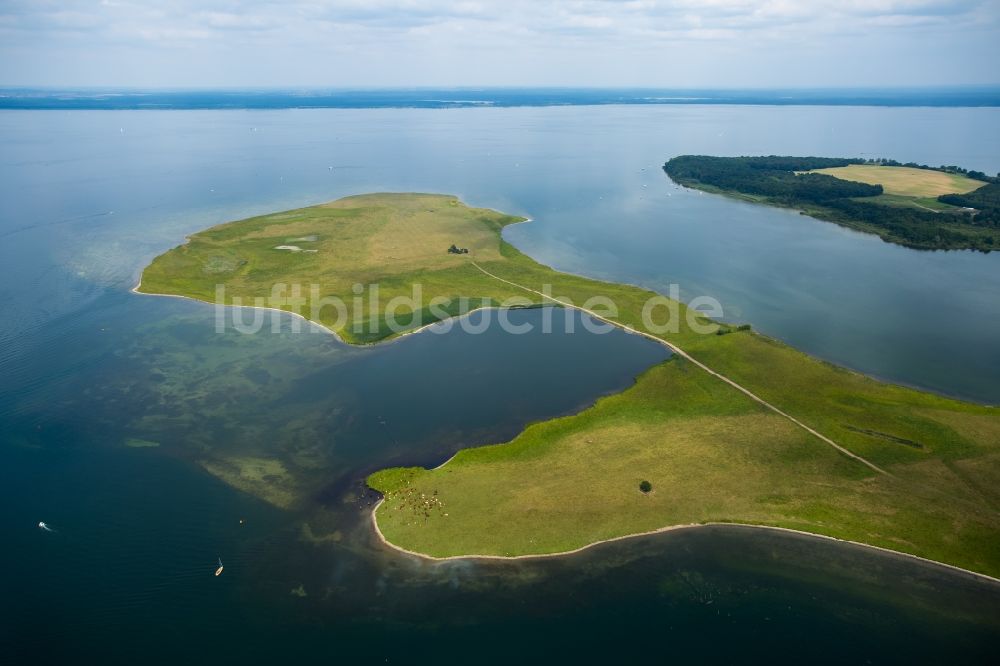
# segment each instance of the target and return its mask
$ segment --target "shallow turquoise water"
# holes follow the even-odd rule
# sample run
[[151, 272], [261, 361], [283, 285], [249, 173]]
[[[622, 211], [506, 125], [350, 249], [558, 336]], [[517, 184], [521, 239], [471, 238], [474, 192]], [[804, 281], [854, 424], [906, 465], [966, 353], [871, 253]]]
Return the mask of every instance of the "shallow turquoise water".
[[[729, 315], [830, 359], [894, 379], [993, 402], [1000, 396], [1000, 255], [915, 252], [783, 212], [675, 190], [657, 167], [677, 152], [873, 153], [996, 171], [1000, 149], [993, 109], [603, 108], [569, 109], [193, 112], [0, 113], [0, 299], [0, 520], [5, 604], [0, 643], [23, 661], [90, 660], [169, 662], [338, 657], [382, 662], [434, 658], [449, 662], [640, 657], [665, 649], [678, 661], [772, 659], [808, 651], [811, 661], [974, 661], [998, 647], [999, 593], [993, 588], [920, 564], [823, 542], [732, 528], [677, 533], [604, 546], [579, 557], [522, 563], [428, 565], [388, 552], [373, 542], [366, 515], [373, 499], [360, 482], [366, 472], [390, 464], [436, 464], [460, 447], [507, 440], [529, 421], [578, 410], [603, 393], [618, 391], [665, 353], [653, 344], [629, 335], [419, 335], [377, 349], [350, 349], [321, 334], [216, 335], [210, 306], [128, 293], [148, 259], [209, 224], [373, 190], [453, 191], [471, 202], [535, 218], [508, 230], [508, 239], [541, 260], [574, 272], [718, 296]], [[236, 491], [204, 471], [198, 461], [242, 455], [270, 457], [293, 464], [311, 500], [302, 511], [284, 512]], [[157, 442], [156, 448], [126, 448], [129, 438]], [[218, 556], [227, 564], [222, 578], [211, 577]], [[302, 540], [305, 523], [324, 543]], [[52, 535], [36, 529], [40, 519], [57, 528]]]

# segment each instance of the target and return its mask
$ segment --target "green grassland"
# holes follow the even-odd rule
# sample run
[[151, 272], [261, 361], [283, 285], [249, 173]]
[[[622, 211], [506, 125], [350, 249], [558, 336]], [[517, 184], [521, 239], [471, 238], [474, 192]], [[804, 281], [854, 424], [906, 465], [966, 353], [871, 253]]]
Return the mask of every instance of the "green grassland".
[[946, 194], [963, 194], [985, 186], [985, 182], [972, 179], [962, 175], [933, 170], [899, 166], [888, 166], [865, 164], [852, 164], [847, 166], [814, 170], [810, 172], [824, 174], [845, 180], [883, 186], [885, 194], [916, 198], [933, 198]]
[[[864, 198], [866, 201], [880, 205], [913, 208], [935, 212], [958, 212], [960, 208], [940, 201], [935, 197], [918, 197], [890, 194], [883, 194], [873, 197]], [[856, 199], [856, 201], [861, 201], [861, 199]]]
[[[679, 327], [658, 336], [890, 474], [877, 474], [679, 355], [645, 372], [631, 388], [578, 414], [532, 425], [510, 443], [464, 450], [440, 469], [396, 468], [372, 474], [369, 484], [386, 495], [376, 517], [384, 537], [397, 546], [435, 556], [479, 554], [508, 556], [561, 552], [601, 540], [680, 524], [726, 522], [781, 526], [887, 547], [994, 575], [1000, 574], [1000, 420], [996, 408], [974, 405], [879, 382], [810, 357], [765, 336], [724, 327], [725, 335], [696, 333], [686, 321], [684, 305], [677, 304]], [[452, 196], [382, 194], [351, 197], [325, 205], [226, 224], [192, 236], [187, 243], [158, 257], [143, 273], [141, 290], [213, 301], [218, 282], [234, 297], [266, 296], [274, 282], [319, 283], [322, 293], [352, 297], [352, 285], [378, 283], [383, 301], [422, 284], [421, 312], [433, 298], [471, 297], [473, 304], [499, 303], [518, 296], [526, 303], [541, 303], [541, 297], [483, 273], [540, 291], [549, 283], [554, 297], [580, 305], [593, 296], [607, 296], [617, 307], [614, 322], [643, 331], [641, 311], [652, 291], [560, 273], [537, 263], [500, 239], [501, 227], [522, 219], [464, 205]], [[239, 459], [216, 474], [243, 490], [295, 505], [295, 485], [256, 457], [249, 473]], [[321, 314], [316, 319], [353, 343], [369, 343], [399, 334], [382, 326], [357, 332], [354, 324], [377, 322], [365, 305], [357, 315], [334, 325]], [[309, 253], [273, 249], [284, 243], [317, 250]], [[450, 244], [471, 248], [468, 255], [447, 254]], [[654, 490], [646, 495], [637, 489], [641, 480], [651, 481]]]
[[[486, 263], [502, 259], [498, 231], [505, 225], [522, 219], [491, 211], [464, 207], [455, 197], [417, 194], [409, 195], [380, 194], [346, 198], [327, 204], [220, 225], [190, 237], [187, 243], [158, 257], [144, 270], [138, 292], [175, 294], [215, 303], [217, 284], [226, 286], [225, 304], [252, 305], [255, 298], [265, 299], [262, 305], [276, 305], [269, 300], [274, 283], [301, 284], [303, 297], [315, 284], [321, 297], [335, 297], [347, 305], [347, 318], [339, 318], [336, 308], [328, 306], [313, 312], [309, 305], [276, 304], [277, 308], [291, 311], [329, 327], [346, 341], [358, 344], [377, 341], [396, 335], [381, 319], [370, 320], [371, 284], [378, 284], [380, 302], [411, 295], [411, 285], [419, 282], [430, 303], [432, 296], [454, 300], [442, 309], [457, 315], [458, 297], [492, 293], [502, 298], [513, 295], [512, 290], [499, 290], [469, 264], [468, 256]], [[470, 255], [456, 255], [445, 252], [453, 242], [470, 249]], [[362, 309], [354, 309], [355, 285], [362, 285]], [[400, 320], [416, 311], [405, 305], [399, 309]], [[440, 319], [423, 310], [423, 324]], [[301, 251], [279, 250], [281, 246], [299, 247]]]
[[[394, 469], [374, 474], [368, 482], [387, 495], [376, 516], [381, 531], [392, 544], [436, 556], [479, 554], [510, 556], [568, 551], [605, 539], [677, 525], [711, 522], [731, 522], [779, 526], [872, 544], [994, 574], [1000, 572], [1000, 555], [997, 550], [996, 486], [997, 462], [995, 443], [978, 448], [972, 438], [935, 437], [950, 417], [966, 426], [977, 423], [976, 414], [940, 405], [948, 417], [936, 422], [929, 407], [906, 432], [897, 428], [899, 421], [884, 429], [938, 442], [934, 453], [919, 449], [912, 461], [891, 464], [894, 477], [877, 475], [825, 446], [777, 415], [770, 414], [697, 369], [676, 360], [652, 368], [627, 392], [605, 399], [583, 413], [531, 426], [511, 443], [465, 450], [438, 470]], [[923, 412], [904, 397], [882, 411]], [[865, 448], [910, 449], [894, 440], [882, 439]], [[638, 489], [640, 481], [649, 480], [654, 490], [646, 495]], [[988, 425], [996, 442], [996, 418]], [[842, 409], [832, 405], [830, 417]]]

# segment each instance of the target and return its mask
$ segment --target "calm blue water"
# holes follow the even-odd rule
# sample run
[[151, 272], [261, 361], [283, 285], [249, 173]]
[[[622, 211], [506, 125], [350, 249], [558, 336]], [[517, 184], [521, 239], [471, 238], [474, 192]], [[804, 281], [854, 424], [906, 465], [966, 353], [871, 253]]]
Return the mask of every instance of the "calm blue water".
[[996, 404], [1000, 397], [1000, 253], [917, 252], [795, 214], [676, 189], [658, 168], [667, 157], [680, 153], [753, 154], [888, 155], [900, 160], [1000, 171], [1000, 109], [737, 107], [600, 107], [428, 110], [339, 110], [2, 113], [0, 123], [5, 149], [0, 171], [0, 265], [16, 279], [0, 282], [0, 293], [8, 313], [6, 354], [33, 338], [49, 318], [84, 308], [103, 289], [131, 286], [145, 262], [193, 231], [237, 217], [301, 206], [359, 192], [387, 190], [439, 191], [460, 194], [466, 201], [532, 217], [536, 221], [508, 229], [506, 237], [533, 256], [560, 269], [667, 290], [675, 282], [686, 296], [707, 294], [721, 301], [728, 319], [743, 321], [815, 355], [889, 380]]
[[[378, 349], [350, 349], [321, 334], [215, 335], [211, 307], [191, 302], [133, 295], [128, 291], [149, 259], [207, 225], [367, 191], [438, 191], [535, 219], [508, 229], [508, 238], [531, 255], [564, 270], [720, 298], [729, 319], [747, 322], [813, 353], [896, 381], [1000, 403], [1000, 254], [920, 253], [795, 215], [675, 189], [658, 168], [669, 155], [688, 152], [876, 155], [994, 171], [1000, 168], [998, 109], [767, 107], [610, 107], [520, 109], [0, 112], [0, 469], [3, 605], [0, 640], [24, 661], [224, 661], [298, 656], [407, 661], [417, 657], [467, 662], [471, 651], [496, 661], [649, 655], [668, 639], [683, 662], [697, 657], [739, 660], [809, 649], [817, 661], [973, 661], [998, 647], [999, 591], [918, 563], [793, 537], [725, 530], [679, 533], [609, 545], [577, 558], [528, 563], [427, 565], [386, 551], [373, 542], [366, 515], [373, 499], [361, 482], [367, 472], [389, 464], [437, 464], [458, 448], [507, 439], [528, 422], [579, 409], [664, 357], [662, 348], [629, 335], [420, 335]], [[279, 460], [309, 501], [287, 512], [235, 490], [218, 478], [249, 459]], [[228, 568], [218, 580], [209, 575], [220, 555]], [[39, 519], [56, 526], [55, 535], [37, 530]]]

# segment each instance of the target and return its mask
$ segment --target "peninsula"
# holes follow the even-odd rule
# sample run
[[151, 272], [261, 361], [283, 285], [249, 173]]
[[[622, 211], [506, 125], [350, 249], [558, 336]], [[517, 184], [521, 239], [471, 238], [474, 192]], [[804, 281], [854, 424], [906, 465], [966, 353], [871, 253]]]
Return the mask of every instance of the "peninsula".
[[[808, 356], [748, 328], [715, 324], [671, 301], [677, 325], [664, 333], [644, 326], [643, 308], [661, 295], [639, 288], [564, 274], [534, 261], [501, 239], [502, 228], [524, 218], [466, 206], [453, 196], [426, 194], [375, 194], [343, 198], [332, 203], [224, 224], [190, 236], [188, 242], [156, 258], [144, 271], [138, 292], [179, 296], [246, 305], [274, 293], [275, 285], [311, 284], [322, 299], [340, 298], [353, 306], [340, 314], [293, 299], [269, 304], [311, 320], [352, 343], [375, 343], [471, 308], [504, 304], [578, 306], [601, 319], [669, 346], [673, 356], [638, 377], [634, 386], [579, 413], [532, 425], [509, 443], [463, 450], [438, 469], [394, 468], [373, 473], [367, 482], [385, 496], [374, 516], [382, 536], [396, 547], [434, 557], [473, 555], [512, 556], [566, 552], [603, 540], [680, 525], [730, 522], [781, 527], [869, 544], [999, 576], [1000, 566], [1000, 415], [997, 410], [880, 382]], [[286, 464], [281, 475], [264, 475], [259, 483], [280, 482], [289, 507], [306, 490], [294, 465]], [[368, 295], [376, 284], [383, 300], [421, 295], [398, 309], [404, 325], [392, 327]], [[597, 296], [614, 303], [615, 309], [586, 305]], [[206, 470], [229, 462], [206, 461]], [[469, 253], [448, 252], [451, 246], [469, 249]]]
[[778, 156], [756, 157], [726, 157], [683, 155], [668, 160], [662, 169], [678, 184], [704, 191], [738, 197], [749, 201], [797, 209], [807, 215], [860, 231], [877, 235], [886, 241], [918, 249], [972, 249], [987, 252], [1000, 248], [1000, 180], [977, 171], [969, 171], [956, 166], [931, 167], [882, 159], [876, 160]]

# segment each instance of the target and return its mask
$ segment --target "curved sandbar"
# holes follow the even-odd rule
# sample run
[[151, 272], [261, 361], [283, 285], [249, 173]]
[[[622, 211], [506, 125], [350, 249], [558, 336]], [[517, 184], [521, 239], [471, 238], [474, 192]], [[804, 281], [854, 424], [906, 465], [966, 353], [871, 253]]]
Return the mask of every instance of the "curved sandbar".
[[[530, 259], [501, 239], [501, 229], [521, 219], [470, 207], [448, 196], [380, 194], [346, 198], [326, 205], [231, 223], [192, 236], [188, 243], [157, 258], [144, 273], [141, 289], [214, 301], [216, 284], [224, 285], [227, 298], [265, 297], [275, 283], [318, 283], [319, 295], [350, 298], [378, 284], [383, 301], [423, 289], [410, 314], [425, 312], [434, 297], [453, 302], [467, 296], [472, 306], [557, 302], [598, 313], [602, 318], [685, 351], [641, 375], [634, 386], [578, 414], [532, 425], [508, 444], [464, 450], [438, 470], [396, 468], [372, 474], [368, 483], [386, 496], [376, 515], [381, 533], [397, 547], [437, 557], [479, 554], [509, 556], [565, 552], [606, 540], [676, 525], [714, 522], [772, 525], [877, 546], [989, 574], [1000, 572], [1000, 418], [995, 410], [883, 383], [820, 361], [756, 333], [721, 326], [721, 334], [699, 334], [684, 306], [662, 299], [657, 322], [673, 307], [677, 327], [661, 332], [647, 330], [641, 313], [654, 292], [557, 272]], [[381, 313], [366, 303], [337, 323], [302, 306], [278, 306], [320, 323], [355, 344], [377, 342], [430, 323], [414, 316], [410, 329], [387, 330]], [[313, 236], [313, 253], [275, 251], [273, 247]], [[618, 312], [598, 310], [587, 301], [596, 296], [610, 298]], [[467, 256], [446, 252], [451, 244], [471, 249]], [[638, 492], [639, 480], [652, 481], [652, 493]], [[461, 313], [447, 310], [433, 315], [439, 319]]]

